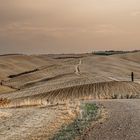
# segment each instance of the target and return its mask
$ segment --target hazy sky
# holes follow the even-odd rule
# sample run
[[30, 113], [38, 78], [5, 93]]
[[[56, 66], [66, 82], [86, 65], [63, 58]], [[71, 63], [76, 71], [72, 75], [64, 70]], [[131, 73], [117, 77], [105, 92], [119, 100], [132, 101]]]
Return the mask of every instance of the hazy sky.
[[0, 0], [0, 53], [14, 53], [18, 52], [25, 53], [60, 53], [83, 52], [90, 52], [93, 50], [102, 50], [113, 49], [117, 50], [140, 49], [140, 0]]

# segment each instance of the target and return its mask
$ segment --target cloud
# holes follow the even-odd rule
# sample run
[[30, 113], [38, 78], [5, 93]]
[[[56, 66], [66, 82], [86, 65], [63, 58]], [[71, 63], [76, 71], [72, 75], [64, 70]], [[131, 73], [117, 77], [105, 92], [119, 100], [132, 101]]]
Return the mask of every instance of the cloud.
[[[62, 51], [65, 50], [70, 51], [74, 51], [76, 47], [78, 51], [85, 50], [89, 49], [93, 47], [98, 48], [99, 46], [104, 49], [107, 45], [109, 47], [118, 46], [127, 48], [127, 47], [135, 44], [139, 47], [140, 46], [139, 37], [140, 31], [139, 26], [140, 18], [133, 18], [140, 15], [140, 4], [139, 0], [101, 0], [59, 0], [19, 0], [0, 0], [0, 50], [3, 51], [5, 46], [9, 52], [14, 48], [19, 50], [22, 49], [20, 46], [27, 48], [29, 47], [35, 50], [40, 47], [40, 51], [44, 51], [43, 46], [48, 50], [52, 52]], [[53, 47], [53, 49], [50, 48]]]
[[121, 29], [121, 28], [116, 26], [112, 24], [99, 24], [98, 26], [97, 24], [95, 31], [97, 34], [104, 35], [121, 35], [126, 33], [127, 32], [123, 29]]
[[140, 11], [135, 11], [131, 13], [131, 16], [137, 17], [135, 16], [140, 16]]

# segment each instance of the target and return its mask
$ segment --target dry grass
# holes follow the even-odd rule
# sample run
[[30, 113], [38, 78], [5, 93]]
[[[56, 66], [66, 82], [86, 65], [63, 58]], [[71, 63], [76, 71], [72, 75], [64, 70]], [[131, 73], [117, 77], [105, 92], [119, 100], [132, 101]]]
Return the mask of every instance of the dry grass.
[[9, 100], [5, 98], [0, 98], [0, 105], [1, 107], [6, 106], [10, 103], [10, 100]]
[[0, 111], [0, 120], [7, 118], [8, 118], [12, 115], [10, 113], [6, 112]]
[[6, 93], [10, 92], [15, 91], [15, 90], [9, 87], [0, 85], [0, 94]]
[[119, 82], [115, 81], [113, 82], [104, 82], [100, 83], [88, 84], [70, 87], [52, 91], [45, 93], [41, 93], [41, 94], [24, 97], [19, 98], [11, 100], [12, 101], [7, 104], [5, 104], [5, 106], [10, 107], [14, 107], [33, 106], [47, 106], [61, 104], [68, 103], [72, 101], [79, 100], [85, 100], [104, 99], [130, 99], [135, 98], [139, 99], [140, 97], [140, 85], [136, 83], [130, 82]]

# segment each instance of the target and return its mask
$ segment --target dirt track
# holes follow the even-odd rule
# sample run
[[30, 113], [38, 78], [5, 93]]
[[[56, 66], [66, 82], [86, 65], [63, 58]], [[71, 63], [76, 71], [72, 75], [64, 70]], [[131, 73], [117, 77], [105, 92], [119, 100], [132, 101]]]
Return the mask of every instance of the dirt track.
[[99, 123], [94, 126], [89, 134], [90, 136], [83, 138], [86, 140], [139, 140], [140, 138], [140, 101], [136, 99], [132, 99], [134, 100], [114, 100], [100, 101], [95, 101], [104, 105], [108, 111], [109, 115], [109, 118], [105, 121], [103, 123]]

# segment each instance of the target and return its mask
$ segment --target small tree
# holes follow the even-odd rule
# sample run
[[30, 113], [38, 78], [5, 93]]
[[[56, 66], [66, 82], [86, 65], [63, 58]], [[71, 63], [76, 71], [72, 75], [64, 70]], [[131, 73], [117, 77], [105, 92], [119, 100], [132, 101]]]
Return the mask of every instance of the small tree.
[[131, 81], [134, 82], [134, 74], [135, 73], [131, 72]]

